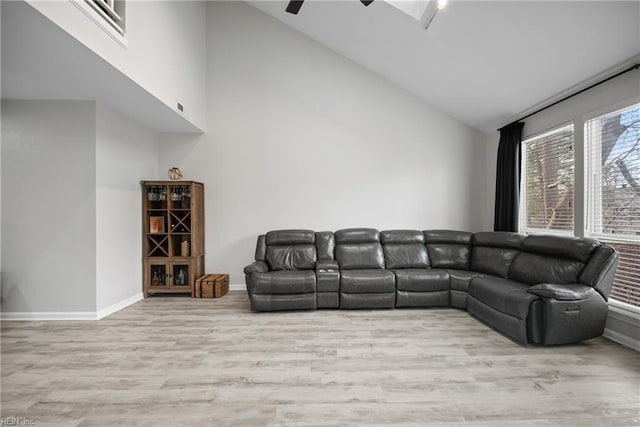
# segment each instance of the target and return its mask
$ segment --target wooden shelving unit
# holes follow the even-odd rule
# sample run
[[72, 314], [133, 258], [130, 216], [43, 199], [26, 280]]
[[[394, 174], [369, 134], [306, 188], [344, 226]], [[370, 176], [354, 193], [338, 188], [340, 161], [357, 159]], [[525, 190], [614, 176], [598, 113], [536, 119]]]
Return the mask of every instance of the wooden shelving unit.
[[143, 228], [143, 286], [144, 296], [160, 293], [187, 293], [194, 296], [195, 280], [204, 274], [204, 184], [192, 181], [142, 181]]

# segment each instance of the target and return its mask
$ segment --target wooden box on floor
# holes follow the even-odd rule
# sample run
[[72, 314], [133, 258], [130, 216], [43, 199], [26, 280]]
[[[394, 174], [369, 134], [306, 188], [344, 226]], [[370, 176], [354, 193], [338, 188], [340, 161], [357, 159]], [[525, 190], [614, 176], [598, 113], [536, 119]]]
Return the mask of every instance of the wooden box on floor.
[[208, 274], [196, 280], [195, 285], [195, 298], [220, 298], [228, 292], [229, 288], [229, 276], [226, 274]]

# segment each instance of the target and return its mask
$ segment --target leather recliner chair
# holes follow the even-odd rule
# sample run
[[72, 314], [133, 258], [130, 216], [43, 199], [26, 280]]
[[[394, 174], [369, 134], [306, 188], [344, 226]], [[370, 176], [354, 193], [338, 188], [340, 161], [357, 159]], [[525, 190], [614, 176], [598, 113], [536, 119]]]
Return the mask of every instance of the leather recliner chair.
[[315, 237], [316, 233], [310, 230], [278, 230], [259, 236], [255, 256], [255, 262], [245, 268], [246, 281], [253, 311], [269, 311], [299, 309], [317, 309], [316, 284], [316, 272], [317, 254]]

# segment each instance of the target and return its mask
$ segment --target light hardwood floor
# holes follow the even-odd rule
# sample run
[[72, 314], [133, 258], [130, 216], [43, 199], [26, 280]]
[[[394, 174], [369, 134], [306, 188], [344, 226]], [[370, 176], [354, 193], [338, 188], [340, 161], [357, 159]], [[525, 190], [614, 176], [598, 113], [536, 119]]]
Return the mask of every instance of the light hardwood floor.
[[600, 337], [582, 344], [550, 348], [524, 347], [502, 336], [463, 312], [455, 309], [348, 311], [331, 310], [277, 313], [250, 313], [246, 292], [233, 291], [221, 299], [209, 300], [153, 296], [99, 321], [2, 322], [1, 417], [23, 417], [33, 420], [36, 426], [149, 426], [412, 425], [503, 425], [507, 426], [592, 425], [640, 425], [640, 354]]

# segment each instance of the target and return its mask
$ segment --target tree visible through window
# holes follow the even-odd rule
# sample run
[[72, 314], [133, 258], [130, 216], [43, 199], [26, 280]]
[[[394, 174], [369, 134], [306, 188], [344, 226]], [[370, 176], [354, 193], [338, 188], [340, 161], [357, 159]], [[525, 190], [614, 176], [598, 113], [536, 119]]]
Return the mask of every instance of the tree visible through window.
[[520, 232], [574, 233], [574, 151], [573, 147], [574, 141], [573, 124], [564, 127], [524, 141], [522, 165], [523, 184], [521, 193]]
[[620, 260], [611, 295], [615, 299], [640, 307], [640, 104], [626, 109], [595, 118], [585, 123], [585, 180], [587, 188], [586, 221], [587, 234], [609, 243], [620, 252]]

